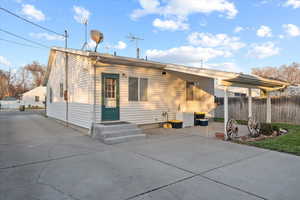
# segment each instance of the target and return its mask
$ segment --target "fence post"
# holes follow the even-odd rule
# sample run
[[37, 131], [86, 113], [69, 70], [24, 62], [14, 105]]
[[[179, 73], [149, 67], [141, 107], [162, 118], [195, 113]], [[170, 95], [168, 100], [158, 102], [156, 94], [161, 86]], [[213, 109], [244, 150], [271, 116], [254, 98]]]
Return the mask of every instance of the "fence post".
[[267, 94], [267, 114], [266, 121], [267, 123], [271, 123], [271, 98], [269, 92]]
[[226, 128], [228, 120], [228, 88], [226, 87], [224, 87], [224, 139], [226, 140], [228, 139], [227, 132]]
[[248, 88], [248, 118], [251, 118], [252, 116], [252, 92], [251, 88]]

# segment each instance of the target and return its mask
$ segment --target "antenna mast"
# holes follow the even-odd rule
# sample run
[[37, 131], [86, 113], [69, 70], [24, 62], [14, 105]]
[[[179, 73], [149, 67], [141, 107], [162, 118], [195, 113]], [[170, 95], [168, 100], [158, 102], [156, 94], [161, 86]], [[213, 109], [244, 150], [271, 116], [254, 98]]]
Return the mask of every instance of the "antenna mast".
[[88, 37], [87, 34], [88, 34], [87, 31], [88, 19], [85, 19], [83, 22], [83, 23], [85, 27], [85, 41], [82, 47], [82, 51], [83, 50], [87, 49], [88, 45], [87, 38]]
[[140, 50], [138, 46], [138, 42], [145, 39], [141, 38], [138, 38], [140, 37], [134, 36], [134, 35], [130, 33], [127, 37], [131, 42], [135, 42], [136, 47], [137, 59], [141, 58], [140, 57]]

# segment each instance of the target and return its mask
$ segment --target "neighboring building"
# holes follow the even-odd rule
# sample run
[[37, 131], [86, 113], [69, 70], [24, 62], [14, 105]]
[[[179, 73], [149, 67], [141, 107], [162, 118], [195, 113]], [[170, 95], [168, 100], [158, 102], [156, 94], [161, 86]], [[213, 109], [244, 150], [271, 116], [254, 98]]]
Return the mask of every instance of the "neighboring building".
[[22, 104], [26, 106], [26, 107], [30, 107], [34, 106], [43, 107], [45, 106], [46, 88], [47, 87], [39, 86], [25, 93], [23, 93], [22, 98]]
[[21, 101], [14, 97], [5, 97], [1, 100], [0, 101], [0, 105], [1, 105], [0, 109], [19, 109], [20, 104], [21, 106]]
[[272, 94], [269, 95], [274, 96], [300, 96], [300, 85], [296, 85], [298, 86], [289, 86], [283, 90], [275, 91], [270, 93]]
[[[240, 77], [240, 82], [249, 81], [258, 81], [259, 79], [253, 76], [201, 68], [188, 67], [179, 65], [167, 64], [139, 59], [115, 56], [93, 52], [61, 48], [51, 48], [45, 81], [43, 85], [47, 85], [47, 116], [67, 122], [81, 127], [90, 128], [92, 123], [99, 123], [115, 121], [124, 121], [139, 124], [149, 124], [163, 122], [167, 120], [175, 119], [178, 112], [206, 112], [209, 116], [213, 116], [215, 107], [214, 98], [214, 79], [219, 78], [230, 81]], [[66, 81], [66, 71], [68, 72]]]

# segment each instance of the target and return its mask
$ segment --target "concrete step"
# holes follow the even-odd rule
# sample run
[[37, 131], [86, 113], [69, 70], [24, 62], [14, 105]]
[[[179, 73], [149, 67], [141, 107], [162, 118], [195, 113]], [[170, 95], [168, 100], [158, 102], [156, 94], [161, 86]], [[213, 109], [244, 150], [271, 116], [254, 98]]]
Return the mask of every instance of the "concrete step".
[[146, 135], [142, 133], [142, 129], [138, 128], [139, 127], [135, 124], [127, 123], [122, 122], [124, 123], [119, 123], [99, 124], [94, 124], [92, 129], [92, 133], [91, 136], [95, 139], [97, 139], [101, 141], [106, 144], [112, 144], [129, 141], [131, 139], [142, 138]]
[[135, 135], [131, 135], [116, 137], [109, 138], [105, 138], [102, 140], [101, 140], [103, 143], [111, 145], [112, 144], [116, 144], [130, 141], [134, 140], [141, 139], [145, 138], [147, 136], [144, 134], [137, 134]]
[[94, 138], [98, 139], [103, 138], [119, 137], [124, 136], [131, 135], [142, 134], [142, 133], [141, 129], [140, 129], [134, 128], [136, 129], [123, 129], [116, 131], [104, 131], [99, 133], [99, 132], [96, 134], [94, 134]]
[[136, 128], [134, 129], [124, 129], [116, 131], [103, 132], [101, 135], [101, 137], [106, 138], [117, 137], [124, 136], [133, 135], [142, 134], [142, 133], [141, 129]]
[[136, 129], [139, 127], [136, 124], [128, 123], [121, 124], [117, 123], [116, 124], [112, 123], [106, 123], [108, 124], [104, 123], [106, 124], [94, 124], [94, 127], [102, 131], [119, 131], [121, 129]]

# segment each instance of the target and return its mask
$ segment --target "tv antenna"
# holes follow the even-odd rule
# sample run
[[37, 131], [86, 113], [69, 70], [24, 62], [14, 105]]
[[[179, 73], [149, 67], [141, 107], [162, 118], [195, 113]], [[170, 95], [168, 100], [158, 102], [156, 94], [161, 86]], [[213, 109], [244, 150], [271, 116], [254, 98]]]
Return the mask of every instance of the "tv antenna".
[[87, 31], [88, 19], [84, 19], [83, 23], [85, 27], [85, 41], [82, 47], [82, 51], [83, 50], [87, 49], [88, 45], [87, 39], [88, 35], [87, 37], [88, 32]]
[[134, 34], [128, 33], [130, 34], [126, 37], [132, 42], [135, 42], [137, 54], [137, 59], [141, 58], [140, 57], [140, 50], [138, 46], [138, 42], [142, 40], [143, 40], [145, 39], [132, 35]]

